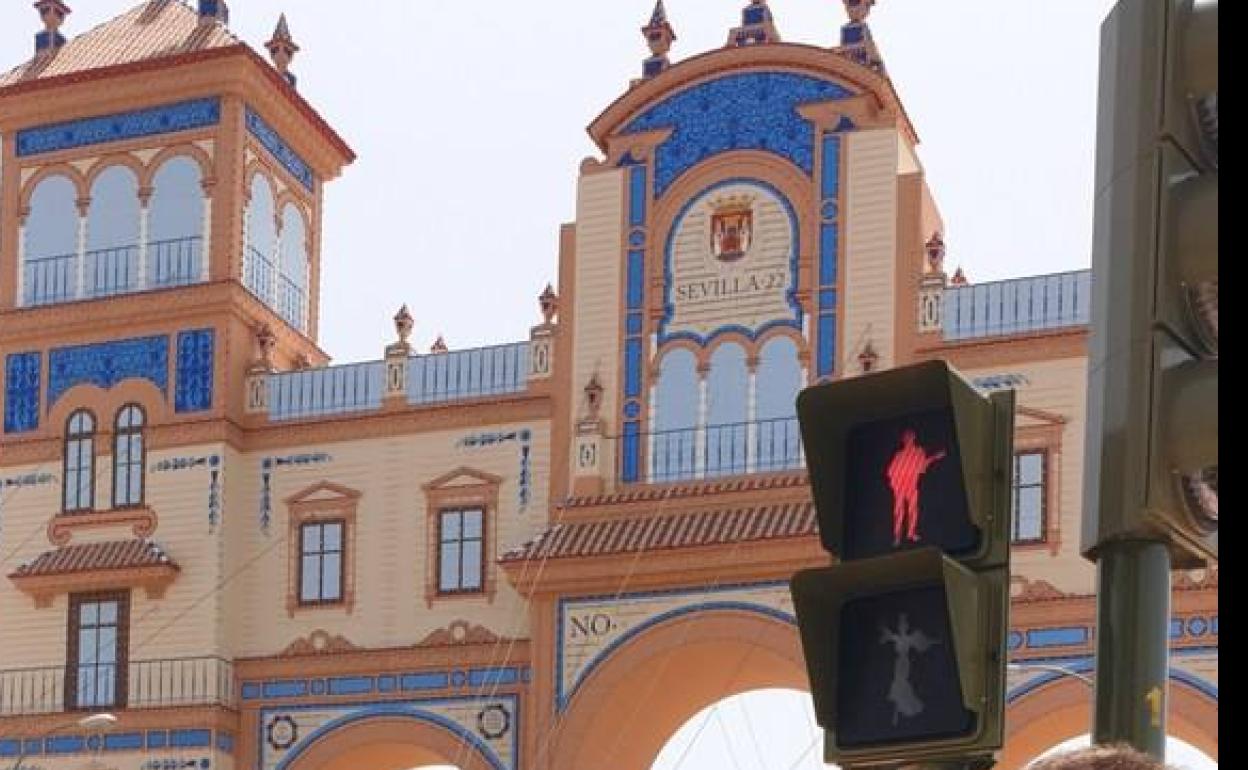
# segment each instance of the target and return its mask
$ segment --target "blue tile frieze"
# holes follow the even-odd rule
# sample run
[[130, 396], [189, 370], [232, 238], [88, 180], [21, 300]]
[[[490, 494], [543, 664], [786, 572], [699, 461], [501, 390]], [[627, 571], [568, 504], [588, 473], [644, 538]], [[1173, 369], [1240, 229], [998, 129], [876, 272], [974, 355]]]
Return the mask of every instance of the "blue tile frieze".
[[655, 198], [660, 197], [683, 172], [716, 155], [733, 150], [755, 150], [773, 153], [790, 161], [809, 175], [813, 173], [815, 132], [813, 127], [796, 109], [803, 104], [832, 101], [851, 97], [853, 93], [842, 85], [805, 75], [783, 72], [755, 72], [727, 76], [693, 86], [670, 97], [645, 111], [622, 130], [625, 135], [667, 128], [672, 128], [672, 135], [656, 150]]
[[219, 123], [221, 115], [220, 98], [210, 97], [133, 111], [40, 126], [19, 131], [16, 136], [16, 155], [20, 157], [128, 139], [151, 136], [211, 126]]
[[210, 329], [179, 332], [177, 340], [177, 373], [175, 395], [175, 408], [178, 413], [189, 413], [205, 411], [211, 408], [213, 393], [214, 332]]
[[[66, 755], [140, 751], [166, 749], [211, 748], [214, 731], [206, 728], [163, 728], [144, 731], [140, 730], [109, 734], [102, 737], [95, 734], [74, 734], [50, 736], [42, 739], [24, 739], [13, 737], [0, 737], [0, 758], [11, 758], [23, 753], [27, 759], [35, 757], [53, 757]], [[152, 759], [142, 766], [146, 770], [164, 770], [168, 768], [194, 768], [201, 770], [213, 767], [207, 757], [192, 758], [184, 757]], [[216, 730], [217, 743], [224, 741], [232, 745], [234, 738], [232, 734]], [[41, 766], [23, 763], [22, 767], [27, 770]]]
[[107, 390], [126, 379], [135, 378], [147, 379], [163, 392], [167, 394], [169, 355], [169, 339], [164, 335], [54, 349], [50, 353], [47, 403], [50, 409], [69, 388], [88, 383]]
[[288, 145], [275, 130], [268, 125], [256, 112], [248, 107], [245, 118], [248, 130], [279, 162], [289, 172], [310, 191], [315, 190], [315, 178], [311, 169], [305, 161], [295, 152]]
[[207, 497], [208, 530], [210, 534], [215, 532], [220, 522], [222, 511], [221, 496], [222, 482], [222, 459], [219, 454], [194, 457], [176, 457], [162, 460], [152, 465], [149, 470], [152, 474], [184, 471], [206, 467], [209, 471], [209, 485]]
[[39, 423], [40, 397], [40, 384], [42, 356], [38, 351], [8, 355], [6, 359], [5, 378], [4, 429], [5, 433], [21, 433], [36, 430]]
[[475, 448], [495, 445], [508, 442], [518, 442], [520, 446], [520, 463], [518, 477], [518, 494], [520, 511], [527, 509], [532, 497], [532, 475], [531, 471], [532, 453], [532, 433], [528, 428], [516, 431], [493, 432], [469, 435], [459, 440], [457, 446], [463, 448]]
[[304, 466], [327, 463], [332, 461], [333, 457], [327, 453], [307, 453], [285, 456], [273, 456], [263, 458], [261, 462], [261, 475], [260, 526], [263, 533], [268, 534], [272, 518], [272, 479], [274, 471], [279, 467]]

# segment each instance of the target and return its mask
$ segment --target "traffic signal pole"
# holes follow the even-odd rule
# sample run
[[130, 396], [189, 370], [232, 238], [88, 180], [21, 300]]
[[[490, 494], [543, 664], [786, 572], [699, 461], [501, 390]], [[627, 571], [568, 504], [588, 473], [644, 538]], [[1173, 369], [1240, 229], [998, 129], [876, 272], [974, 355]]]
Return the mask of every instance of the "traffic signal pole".
[[1164, 761], [1172, 568], [1191, 569], [1218, 562], [1217, 294], [1218, 212], [1218, 0], [1119, 0], [1102, 25], [1095, 208], [1084, 509], [1081, 550], [1098, 568], [1094, 743], [1124, 743]]
[[1167, 543], [1156, 540], [1123, 540], [1104, 543], [1098, 551], [1098, 612], [1093, 743], [1098, 745], [1125, 743], [1164, 762], [1171, 588], [1170, 579], [1171, 559]]

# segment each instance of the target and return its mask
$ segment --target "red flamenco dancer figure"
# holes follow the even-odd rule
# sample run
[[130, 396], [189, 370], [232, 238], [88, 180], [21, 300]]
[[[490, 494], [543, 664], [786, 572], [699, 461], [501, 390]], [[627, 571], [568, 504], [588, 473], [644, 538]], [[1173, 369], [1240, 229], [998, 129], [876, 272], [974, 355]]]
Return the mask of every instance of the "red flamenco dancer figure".
[[943, 449], [931, 454], [917, 443], [915, 430], [907, 429], [902, 433], [902, 447], [895, 453], [888, 466], [886, 475], [893, 494], [893, 547], [900, 545], [904, 529], [908, 541], [915, 542], [919, 540], [917, 529], [920, 516], [919, 507], [919, 486], [922, 475], [935, 463], [947, 455]]

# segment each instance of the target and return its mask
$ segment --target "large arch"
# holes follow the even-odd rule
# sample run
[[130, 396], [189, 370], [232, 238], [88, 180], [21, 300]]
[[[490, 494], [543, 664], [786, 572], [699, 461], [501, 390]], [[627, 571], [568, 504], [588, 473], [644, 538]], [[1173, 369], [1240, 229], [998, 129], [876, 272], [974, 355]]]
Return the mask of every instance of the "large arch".
[[[1086, 684], [1069, 678], [1062, 678], [1041, 686], [1010, 703], [1007, 709], [1005, 746], [997, 765], [998, 770], [1024, 770], [1031, 761], [1052, 747], [1087, 733], [1092, 723], [1093, 690]], [[1216, 760], [1218, 756], [1218, 716], [1217, 701], [1188, 682], [1175, 676], [1171, 674], [1166, 725], [1168, 734], [1183, 740]]]
[[499, 766], [493, 762], [476, 746], [465, 747], [465, 737], [458, 735], [448, 727], [413, 712], [351, 718], [332, 723], [313, 734], [304, 745], [286, 757], [278, 766], [279, 770], [404, 770], [432, 765], [455, 765], [461, 770], [499, 770]]
[[605, 767], [621, 770], [644, 770], [650, 767], [668, 740], [692, 717], [708, 706], [734, 694], [767, 688], [808, 689], [808, 681], [796, 626], [769, 614], [741, 609], [716, 609], [682, 615], [657, 624], [629, 640], [595, 668], [578, 689], [564, 712], [557, 720], [548, 745], [539, 744], [537, 765], [559, 770]]

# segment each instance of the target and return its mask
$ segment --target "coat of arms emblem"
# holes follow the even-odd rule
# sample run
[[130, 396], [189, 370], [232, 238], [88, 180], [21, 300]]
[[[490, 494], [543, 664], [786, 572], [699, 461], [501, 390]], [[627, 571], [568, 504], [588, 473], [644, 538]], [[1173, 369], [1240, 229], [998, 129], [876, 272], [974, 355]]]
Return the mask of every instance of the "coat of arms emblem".
[[749, 250], [752, 241], [753, 217], [753, 197], [746, 195], [731, 195], [711, 201], [712, 212], [710, 234], [710, 249], [715, 258], [723, 262], [734, 262], [744, 257]]

